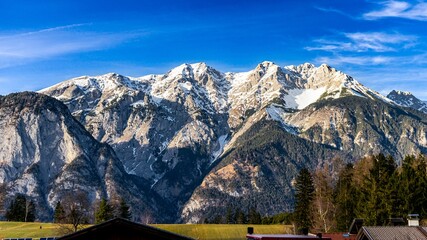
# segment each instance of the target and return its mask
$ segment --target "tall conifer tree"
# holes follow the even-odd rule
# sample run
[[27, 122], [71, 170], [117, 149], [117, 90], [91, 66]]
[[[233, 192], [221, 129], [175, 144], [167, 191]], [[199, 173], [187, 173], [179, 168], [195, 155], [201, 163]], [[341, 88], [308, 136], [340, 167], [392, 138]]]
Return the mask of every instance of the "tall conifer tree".
[[58, 201], [55, 208], [54, 215], [54, 222], [57, 223], [64, 223], [66, 216], [65, 210], [64, 210], [63, 206], [62, 206], [60, 201]]
[[99, 223], [110, 220], [111, 219], [114, 217], [113, 210], [112, 206], [108, 203], [106, 199], [102, 199], [98, 208], [95, 215], [95, 223]]
[[394, 217], [393, 214], [395, 206], [396, 194], [393, 187], [394, 183], [396, 165], [394, 159], [390, 156], [386, 157], [382, 154], [378, 154], [373, 157], [373, 164], [368, 176], [360, 188], [361, 188], [361, 194], [357, 209], [358, 209], [358, 217], [364, 218], [366, 225], [378, 226], [387, 224], [389, 218]]
[[304, 168], [300, 170], [300, 171], [296, 179], [296, 192], [295, 196], [296, 200], [295, 206], [295, 210], [294, 214], [298, 232], [301, 233], [307, 234], [313, 223], [312, 220], [312, 215], [314, 192], [313, 178], [308, 169]]
[[132, 216], [131, 211], [130, 213], [130, 208], [127, 204], [123, 198], [120, 200], [119, 213], [119, 217], [130, 220]]
[[426, 161], [425, 156], [419, 155], [418, 157], [412, 156], [407, 156], [404, 158], [398, 179], [399, 183], [395, 185], [398, 196], [398, 205], [397, 214], [404, 217], [408, 214], [413, 213], [420, 214], [421, 217], [426, 217], [427, 203], [427, 192], [426, 194], [427, 184]]
[[357, 192], [353, 182], [354, 169], [352, 164], [347, 164], [344, 169], [343, 168], [339, 174], [338, 179], [335, 189], [334, 194], [334, 200], [336, 208], [336, 214], [337, 230], [343, 232], [348, 231], [352, 221], [356, 216], [354, 211], [356, 206]]
[[9, 221], [34, 222], [35, 218], [35, 205], [33, 201], [27, 200], [26, 196], [22, 194], [17, 194], [15, 198], [11, 203], [9, 207], [6, 212], [6, 219]]

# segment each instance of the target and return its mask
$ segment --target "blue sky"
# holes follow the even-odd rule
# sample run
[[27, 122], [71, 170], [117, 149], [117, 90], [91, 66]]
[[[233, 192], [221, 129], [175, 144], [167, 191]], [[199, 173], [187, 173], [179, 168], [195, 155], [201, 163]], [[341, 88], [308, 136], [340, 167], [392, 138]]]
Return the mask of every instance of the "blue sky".
[[352, 76], [367, 86], [384, 93], [394, 89], [410, 91], [420, 98], [427, 101], [427, 1], [320, 0], [216, 1], [161, 1], [132, 1], [128, 0], [80, 1], [50, 0], [43, 1], [1, 0], [0, 8], [0, 94], [26, 90], [37, 90], [70, 78], [85, 75], [97, 75], [112, 72], [135, 77], [153, 73], [163, 73], [182, 63], [204, 62], [222, 71], [246, 71], [253, 68], [262, 61], [269, 60], [281, 65], [301, 64], [307, 61], [316, 64], [326, 63]]

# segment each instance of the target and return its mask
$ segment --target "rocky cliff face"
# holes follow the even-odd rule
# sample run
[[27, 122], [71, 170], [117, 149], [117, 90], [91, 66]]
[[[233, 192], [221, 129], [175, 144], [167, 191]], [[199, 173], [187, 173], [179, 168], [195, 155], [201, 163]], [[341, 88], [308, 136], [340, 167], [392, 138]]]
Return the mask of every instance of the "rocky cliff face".
[[302, 167], [308, 167], [313, 169], [327, 163], [335, 157], [348, 157], [343, 153], [332, 147], [316, 143], [297, 137], [282, 128], [280, 123], [270, 120], [262, 120], [253, 125], [237, 139], [234, 145], [223, 157], [218, 165], [213, 168], [193, 194], [182, 210], [182, 221], [187, 222], [203, 222], [207, 217], [209, 221], [216, 216], [225, 216], [227, 208], [245, 210], [254, 208], [266, 215], [270, 215], [293, 210], [294, 190], [293, 184], [295, 176]]
[[0, 147], [0, 183], [5, 183], [8, 189], [9, 197], [13, 197], [14, 193], [23, 193], [36, 201], [38, 219], [50, 220], [52, 211], [57, 201], [70, 192], [83, 191], [89, 198], [91, 202], [104, 198], [119, 196], [126, 198], [133, 206], [135, 213], [140, 213], [146, 208], [155, 213], [156, 204], [150, 204], [150, 198], [145, 195], [142, 186], [137, 186], [126, 172], [112, 149], [106, 144], [100, 143], [91, 136], [78, 121], [74, 119], [65, 105], [51, 97], [34, 93], [24, 92], [0, 97], [0, 139], [2, 143]]
[[255, 206], [263, 213], [272, 214], [292, 208], [293, 196], [292, 179], [301, 167], [306, 166], [313, 168], [324, 165], [336, 157], [352, 161], [365, 155], [382, 152], [400, 159], [403, 155], [427, 151], [426, 128], [426, 116], [421, 112], [404, 108], [396, 102], [364, 86], [351, 77], [327, 65], [315, 66], [307, 63], [297, 66], [281, 67], [271, 62], [262, 62], [251, 71], [238, 73], [223, 73], [203, 63], [181, 65], [162, 75], [153, 75], [137, 78], [126, 77], [116, 74], [108, 74], [96, 77], [82, 77], [66, 81], [41, 91], [65, 103], [72, 113], [98, 141], [109, 144], [117, 153], [127, 173], [148, 183], [151, 193], [159, 195], [167, 208], [178, 213], [174, 218], [194, 222], [202, 220], [203, 215], [222, 205], [248, 205], [269, 194], [268, 206]]
[[[250, 126], [235, 139], [231, 141], [232, 145], [225, 148], [229, 150], [224, 153], [218, 164], [207, 175], [182, 210], [182, 217], [184, 222], [203, 222], [206, 217], [225, 215], [228, 207], [234, 209], [239, 207], [243, 209], [255, 208], [262, 213], [270, 215], [291, 210], [293, 206], [294, 189], [292, 183], [299, 170], [303, 167], [314, 169], [326, 166], [330, 169], [337, 158], [351, 162], [367, 155], [382, 153], [394, 156], [399, 160], [409, 154], [427, 153], [426, 140], [427, 124], [425, 114], [415, 111], [409, 112], [390, 104], [354, 96], [349, 96], [343, 98], [322, 100], [312, 104], [301, 111], [289, 113], [286, 109], [275, 106], [270, 106], [265, 109], [264, 118], [260, 112], [253, 117], [263, 119]], [[283, 118], [275, 119], [274, 114], [269, 115], [272, 111], [282, 113]], [[248, 121], [254, 120], [250, 117]]]
[[387, 96], [388, 98], [392, 100], [396, 103], [404, 107], [408, 107], [422, 112], [427, 113], [427, 103], [422, 101], [414, 96], [412, 93], [408, 92], [399, 91], [393, 90]]
[[227, 137], [228, 129], [226, 109], [228, 84], [220, 73], [204, 64], [184, 64], [163, 75], [158, 76], [152, 75], [137, 79], [128, 78], [115, 74], [108, 74], [97, 78], [85, 77], [71, 80], [57, 85], [41, 92], [55, 97], [64, 102], [76, 117], [97, 140], [110, 144], [122, 161], [127, 172], [140, 177], [150, 182], [151, 189], [175, 206], [187, 199], [221, 151], [221, 142]]

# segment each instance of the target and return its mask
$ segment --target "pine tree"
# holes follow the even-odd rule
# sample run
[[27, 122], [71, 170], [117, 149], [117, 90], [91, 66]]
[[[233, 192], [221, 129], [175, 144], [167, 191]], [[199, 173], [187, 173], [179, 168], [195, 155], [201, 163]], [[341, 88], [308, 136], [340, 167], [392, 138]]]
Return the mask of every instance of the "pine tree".
[[108, 203], [106, 199], [102, 199], [98, 208], [95, 215], [95, 223], [100, 223], [109, 220], [113, 218], [113, 210], [112, 206]]
[[31, 200], [32, 201], [27, 200], [26, 202], [25, 209], [25, 217], [24, 221], [27, 222], [34, 222], [35, 220], [35, 205], [33, 201]]
[[382, 154], [378, 154], [373, 157], [373, 164], [368, 176], [360, 187], [361, 191], [360, 200], [358, 203], [357, 209], [358, 217], [364, 218], [365, 224], [375, 226], [383, 225], [387, 224], [389, 218], [393, 217], [393, 214], [397, 195], [394, 191], [396, 167], [394, 159], [390, 156], [386, 157]]
[[357, 192], [353, 182], [354, 169], [352, 164], [347, 164], [343, 170], [339, 173], [338, 180], [336, 186], [334, 190], [334, 201], [336, 208], [336, 214], [337, 230], [343, 232], [348, 231], [352, 221], [356, 216], [354, 211], [356, 206]]
[[9, 207], [6, 212], [6, 219], [9, 221], [32, 222], [35, 220], [35, 205], [33, 201], [30, 201], [26, 199], [25, 195], [21, 194], [17, 194], [15, 198], [11, 203]]
[[62, 206], [60, 201], [58, 201], [55, 208], [54, 215], [54, 222], [57, 223], [64, 223], [66, 215], [64, 208]]
[[417, 157], [413, 156], [406, 156], [403, 161], [399, 176], [398, 177], [398, 183], [395, 185], [397, 189], [396, 190], [398, 194], [398, 201], [396, 205], [398, 207], [397, 214], [400, 216], [404, 216], [410, 213], [417, 213], [421, 215], [419, 216], [425, 217], [427, 208], [427, 195], [426, 193], [427, 185], [426, 160], [421, 154]]
[[235, 213], [236, 223], [239, 224], [245, 224], [247, 223], [247, 219], [245, 213], [239, 208], [237, 208]]
[[426, 193], [427, 185], [427, 160], [424, 155], [419, 155], [416, 160], [416, 168], [415, 166], [416, 174], [416, 180], [417, 178], [415, 192], [416, 192], [414, 208], [411, 213], [416, 213], [420, 214], [421, 218], [425, 219], [427, 216], [427, 191]]
[[227, 224], [231, 224], [235, 223], [234, 221], [232, 208], [229, 206], [228, 205], [227, 210], [225, 217], [225, 220]]
[[125, 199], [121, 199], [120, 201], [119, 210], [119, 217], [130, 220], [132, 216], [131, 211], [130, 213], [130, 208], [124, 200]]
[[6, 214], [5, 216], [8, 221], [16, 221], [23, 222], [25, 219], [25, 204], [26, 200], [24, 195], [20, 194], [19, 193], [11, 203], [9, 207], [6, 212]]
[[222, 222], [222, 216], [218, 215], [217, 215], [212, 219], [213, 220], [208, 223], [212, 224], [221, 224]]
[[311, 175], [307, 168], [303, 168], [299, 173], [296, 179], [296, 188], [295, 201], [296, 199], [294, 216], [297, 227], [298, 232], [301, 233], [307, 234], [313, 223], [312, 220], [312, 207], [314, 195], [314, 189], [313, 180]]
[[251, 224], [261, 224], [261, 214], [255, 209], [257, 208], [251, 207], [248, 214], [248, 223]]

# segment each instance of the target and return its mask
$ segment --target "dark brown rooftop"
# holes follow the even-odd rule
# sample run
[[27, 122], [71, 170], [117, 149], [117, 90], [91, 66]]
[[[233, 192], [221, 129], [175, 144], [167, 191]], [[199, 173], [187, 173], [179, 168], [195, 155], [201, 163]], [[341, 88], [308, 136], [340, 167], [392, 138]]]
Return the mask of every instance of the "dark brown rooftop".
[[116, 218], [105, 222], [82, 230], [68, 235], [57, 238], [57, 240], [101, 240], [120, 240], [122, 239], [131, 240], [193, 240], [192, 238], [180, 235], [160, 229], [146, 225], [141, 224], [133, 222], [120, 218]]

